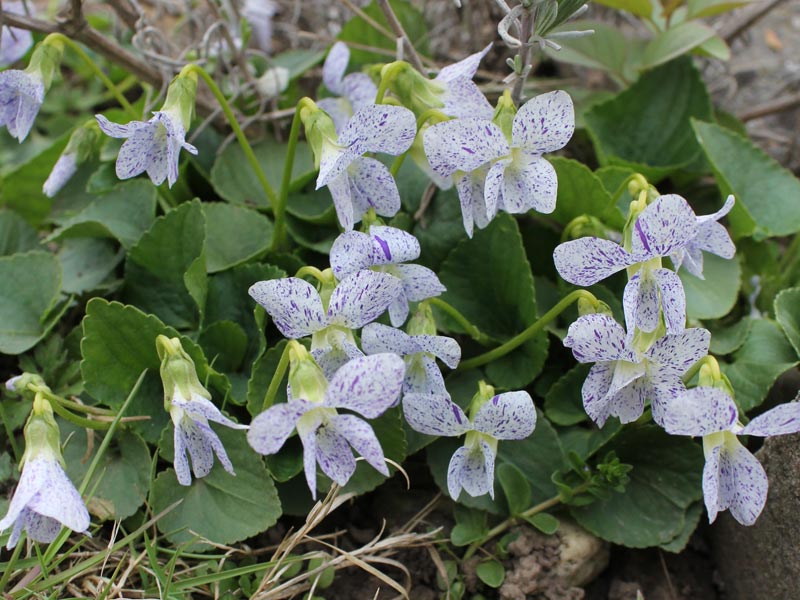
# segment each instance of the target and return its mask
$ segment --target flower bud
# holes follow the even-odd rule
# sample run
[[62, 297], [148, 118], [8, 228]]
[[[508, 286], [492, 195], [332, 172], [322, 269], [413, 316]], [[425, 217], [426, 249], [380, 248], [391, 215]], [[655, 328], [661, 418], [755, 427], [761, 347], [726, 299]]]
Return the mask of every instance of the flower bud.
[[51, 85], [56, 73], [59, 71], [64, 51], [64, 45], [57, 35], [55, 36], [49, 36], [41, 43], [37, 45], [33, 52], [28, 67], [24, 70], [28, 73], [41, 80], [44, 86], [44, 90], [47, 91]]
[[296, 341], [292, 339], [289, 343], [289, 351], [290, 363], [288, 379], [292, 397], [320, 403], [324, 400], [328, 384], [323, 372], [306, 348]]
[[63, 465], [60, 444], [60, 432], [54, 417], [53, 411], [49, 401], [42, 394], [37, 393], [34, 398], [32, 411], [24, 427], [25, 450], [20, 467], [27, 461], [40, 456], [56, 460]]
[[181, 344], [179, 338], [169, 338], [160, 334], [156, 339], [156, 348], [161, 361], [160, 372], [164, 389], [164, 402], [165, 410], [170, 411], [172, 400], [176, 395], [186, 400], [191, 400], [194, 394], [209, 400], [211, 397], [210, 393], [203, 387], [198, 378], [195, 365], [191, 357], [186, 353]]
[[168, 89], [165, 101], [160, 111], [171, 114], [175, 118], [179, 119], [183, 126], [184, 130], [189, 130], [194, 112], [197, 89], [197, 75], [193, 71], [189, 70], [184, 73], [183, 72], [174, 78]]
[[433, 336], [437, 335], [437, 329], [435, 319], [430, 305], [426, 302], [423, 302], [418, 305], [417, 309], [412, 316], [407, 326], [407, 333], [412, 336], [419, 335], [428, 335]]
[[339, 148], [337, 143], [338, 137], [334, 123], [330, 116], [309, 99], [304, 99], [300, 104], [300, 117], [304, 125], [306, 137], [314, 155], [315, 167], [319, 169], [321, 161], [324, 155]]
[[387, 86], [400, 101], [402, 105], [410, 109], [418, 115], [431, 108], [444, 108], [444, 103], [441, 98], [445, 91], [444, 87], [419, 72], [408, 63], [403, 61], [397, 61], [384, 66], [381, 71], [381, 79], [386, 80]]

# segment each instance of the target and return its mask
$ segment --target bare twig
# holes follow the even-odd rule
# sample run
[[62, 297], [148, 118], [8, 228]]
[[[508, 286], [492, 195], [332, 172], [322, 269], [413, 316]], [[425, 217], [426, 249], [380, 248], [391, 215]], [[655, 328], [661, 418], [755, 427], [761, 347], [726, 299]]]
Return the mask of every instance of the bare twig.
[[789, 95], [762, 104], [738, 114], [737, 118], [745, 122], [766, 116], [800, 107], [800, 93]]
[[402, 40], [402, 43], [408, 55], [410, 63], [422, 74], [426, 74], [426, 69], [419, 55], [413, 46], [397, 16], [395, 14], [388, 0], [377, 0], [379, 6], [383, 12], [388, 22], [398, 39]]
[[741, 9], [734, 14], [729, 21], [722, 26], [719, 32], [720, 37], [729, 43], [767, 14], [770, 10], [786, 0], [766, 0], [764, 1], [751, 4]]

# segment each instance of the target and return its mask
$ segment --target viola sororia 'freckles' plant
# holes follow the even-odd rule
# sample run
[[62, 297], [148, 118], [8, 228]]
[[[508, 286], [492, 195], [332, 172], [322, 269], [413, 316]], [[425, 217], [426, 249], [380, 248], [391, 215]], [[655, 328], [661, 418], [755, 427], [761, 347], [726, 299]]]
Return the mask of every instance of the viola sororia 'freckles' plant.
[[[705, 87], [706, 65], [726, 53], [725, 41], [698, 22], [697, 3], [670, 3], [647, 18], [647, 38], [631, 46], [609, 23], [566, 25], [581, 9], [569, 0], [497, 0], [499, 38], [462, 40], [444, 16], [433, 33], [418, 1], [366, 1], [349, 23], [330, 23], [314, 2], [282, 3], [243, 0], [200, 4], [167, 35], [162, 14], [65, 1], [56, 23], [11, 1], [0, 5], [0, 65], [0, 98], [0, 294], [0, 425], [0, 598], [62, 597], [95, 588], [101, 563], [104, 594], [130, 590], [180, 599], [223, 591], [231, 598], [318, 594], [357, 565], [409, 597], [420, 576], [392, 585], [407, 548], [434, 546], [445, 559], [435, 586], [455, 600], [513, 595], [505, 575], [532, 526], [565, 548], [575, 532], [625, 547], [681, 551], [705, 510], [711, 523], [724, 510], [743, 526], [793, 510], [764, 511], [769, 481], [794, 482], [771, 456], [786, 438], [758, 446], [760, 438], [800, 432], [800, 403], [780, 398], [800, 360], [800, 180], [750, 143], [728, 107]], [[559, 67], [577, 55], [602, 64], [620, 90], [586, 88]], [[337, 35], [326, 55], [318, 37], [293, 36], [297, 26]], [[701, 35], [675, 57], [678, 35]], [[625, 53], [605, 55], [611, 35]], [[559, 50], [542, 70], [539, 51]], [[374, 529], [380, 536], [359, 546], [363, 531]], [[433, 529], [425, 516], [454, 526]], [[701, 71], [688, 53], [703, 53]]]

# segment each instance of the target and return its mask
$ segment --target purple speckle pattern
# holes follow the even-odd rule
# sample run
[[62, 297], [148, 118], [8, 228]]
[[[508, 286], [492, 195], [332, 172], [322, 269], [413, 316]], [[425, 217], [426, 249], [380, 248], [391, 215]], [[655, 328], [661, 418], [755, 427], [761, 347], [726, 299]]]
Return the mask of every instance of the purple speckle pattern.
[[416, 394], [447, 394], [447, 392], [442, 373], [434, 358], [424, 352], [405, 357], [406, 365], [406, 373], [403, 386], [403, 394], [415, 393]]
[[77, 532], [84, 533], [88, 530], [90, 519], [88, 512], [80, 495], [54, 456], [35, 455], [26, 459], [16, 491], [10, 502], [7, 513], [0, 522], [0, 532], [12, 527], [12, 532], [7, 544], [8, 550], [15, 547], [24, 529], [31, 539], [44, 543], [53, 541], [63, 525]]
[[325, 85], [330, 91], [338, 95], [342, 95], [342, 81], [344, 77], [350, 57], [350, 50], [344, 42], [337, 42], [331, 48], [323, 65], [322, 72], [322, 78]]
[[702, 328], [688, 328], [679, 334], [666, 336], [658, 340], [645, 352], [645, 356], [650, 364], [658, 366], [659, 370], [681, 376], [696, 362], [707, 355], [710, 342], [710, 332]]
[[667, 432], [673, 435], [702, 436], [729, 430], [734, 426], [738, 418], [738, 412], [735, 404], [731, 397], [721, 390], [709, 387], [697, 387], [685, 391], [670, 401], [665, 408], [662, 425]]
[[441, 111], [445, 114], [458, 119], [464, 118], [477, 117], [485, 119], [491, 119], [493, 115], [493, 109], [481, 90], [471, 79], [460, 78], [447, 82], [437, 81], [443, 85], [443, 90], [440, 99], [443, 104]]
[[[32, 32], [14, 27], [3, 26], [0, 30], [0, 68], [6, 67], [14, 63], [24, 57], [28, 50], [33, 44]], [[27, 14], [23, 2], [7, 0], [3, 2], [3, 10], [8, 13], [23, 15]]]
[[294, 429], [299, 418], [314, 407], [313, 403], [303, 399], [294, 399], [288, 402], [274, 405], [258, 415], [253, 420], [247, 435], [248, 442], [253, 449], [260, 454], [267, 455], [274, 454], [279, 451]]
[[251, 286], [247, 293], [266, 310], [279, 330], [285, 337], [295, 339], [310, 335], [328, 325], [328, 319], [324, 312], [321, 299], [316, 289], [310, 283], [298, 278], [291, 277], [258, 282]]
[[474, 429], [500, 440], [522, 440], [532, 434], [536, 424], [536, 411], [529, 393], [522, 391], [498, 394], [483, 404], [475, 416], [474, 423]]
[[311, 353], [318, 366], [322, 369], [326, 379], [330, 379], [339, 368], [351, 360], [365, 356], [352, 341], [340, 330], [330, 330], [325, 337], [328, 346], [312, 347]]
[[423, 135], [425, 153], [434, 172], [441, 177], [450, 177], [457, 171], [470, 172], [490, 161], [509, 154], [509, 146], [500, 128], [489, 120], [472, 117], [438, 123], [427, 128]]
[[653, 276], [654, 276], [660, 293], [661, 307], [663, 311], [665, 323], [668, 334], [677, 334], [684, 330], [686, 322], [686, 298], [682, 282], [676, 273], [667, 269], [662, 268], [653, 270]]
[[356, 112], [344, 128], [339, 138], [339, 145], [348, 148], [356, 157], [368, 152], [384, 153], [396, 156], [408, 151], [416, 136], [416, 119], [412, 111], [404, 107], [399, 106], [371, 104], [363, 107]]
[[568, 143], [574, 132], [575, 126], [574, 107], [570, 96], [566, 92], [558, 90], [534, 97], [521, 107], [514, 119], [512, 127], [512, 139], [515, 146], [526, 149], [539, 155], [561, 149]]
[[398, 329], [377, 323], [370, 323], [363, 328], [361, 335], [361, 341], [364, 352], [370, 355], [381, 353], [393, 353], [402, 357], [422, 351], [417, 341], [418, 336], [411, 336], [404, 332]]
[[753, 435], [763, 437], [796, 433], [800, 431], [800, 402], [795, 401], [780, 405], [756, 417], [745, 426], [742, 432], [743, 435]]
[[512, 214], [521, 214], [533, 209], [545, 215], [555, 211], [557, 195], [557, 176], [554, 168], [548, 161], [537, 155], [532, 155], [526, 152], [520, 152], [517, 159], [504, 172], [502, 191], [502, 209]]
[[615, 242], [601, 238], [591, 237], [585, 237], [563, 243], [556, 247], [553, 255], [555, 266], [560, 276], [568, 282], [581, 286], [590, 286], [637, 262], [634, 257]]
[[632, 254], [637, 257], [637, 262], [655, 257], [663, 257], [668, 255], [676, 249], [684, 246], [697, 234], [697, 226], [695, 214], [685, 199], [674, 194], [660, 196], [645, 208], [637, 218], [632, 238]]
[[403, 396], [403, 410], [406, 420], [412, 429], [424, 434], [450, 437], [459, 436], [472, 429], [469, 419], [458, 405], [452, 402], [446, 393], [438, 394], [425, 394], [409, 393]]
[[332, 426], [351, 446], [359, 454], [374, 468], [383, 475], [389, 477], [389, 472], [381, 446], [371, 426], [363, 420], [353, 415], [339, 415], [332, 419]]
[[709, 517], [709, 522], [713, 522], [720, 511], [730, 509], [732, 516], [743, 525], [752, 525], [762, 511], [766, 501], [768, 486], [766, 473], [758, 460], [734, 438], [730, 438], [722, 445], [714, 447], [706, 458], [706, 463], [703, 474], [703, 488], [705, 502]]
[[395, 227], [372, 225], [369, 230], [372, 241], [372, 265], [393, 264], [403, 263], [417, 259], [421, 251], [419, 241], [411, 234]]
[[340, 486], [344, 486], [355, 471], [356, 465], [355, 459], [346, 439], [336, 430], [332, 424], [324, 423], [316, 431], [316, 459], [322, 471]]
[[443, 336], [418, 335], [420, 336], [414, 336], [414, 339], [422, 351], [430, 353], [440, 359], [451, 369], [455, 369], [460, 361], [461, 355], [461, 349], [458, 343], [454, 339]]
[[386, 311], [390, 304], [400, 293], [402, 289], [402, 282], [392, 275], [369, 270], [363, 270], [347, 277], [338, 284], [331, 296], [328, 309], [328, 323], [340, 325], [350, 329], [357, 329], [373, 321]]
[[66, 152], [59, 157], [43, 186], [43, 193], [50, 198], [54, 197], [72, 177], [77, 170], [77, 157], [75, 153], [70, 152]]
[[471, 238], [473, 234], [473, 227], [485, 228], [494, 216], [494, 211], [490, 209], [489, 203], [484, 196], [484, 184], [488, 169], [483, 167], [457, 179], [456, 186], [460, 201], [463, 224], [467, 235]]
[[462, 489], [471, 496], [476, 497], [488, 494], [494, 499], [494, 470], [495, 456], [488, 444], [481, 439], [478, 444], [471, 448], [463, 446], [456, 451], [450, 461], [447, 474], [448, 492], [453, 499], [457, 500]]
[[687, 243], [685, 247], [676, 249], [670, 256], [677, 272], [682, 265], [694, 276], [703, 279], [703, 251], [714, 254], [726, 259], [731, 259], [735, 254], [735, 246], [726, 229], [717, 221], [729, 213], [735, 204], [734, 196], [730, 195], [721, 209], [715, 213], [697, 217], [697, 235]]
[[30, 131], [44, 99], [45, 90], [43, 81], [37, 75], [18, 70], [5, 70], [0, 73], [0, 127], [5, 126], [11, 136], [21, 142], [26, 138]]
[[405, 363], [402, 358], [394, 354], [383, 353], [355, 359], [350, 361], [339, 369], [330, 381], [325, 397], [324, 404], [329, 407], [344, 408], [354, 411], [370, 419], [376, 418], [397, 402], [401, 392], [405, 373]]
[[[342, 172], [336, 177], [327, 182], [328, 189], [331, 194], [338, 220], [342, 227], [346, 232], [352, 230], [356, 221], [355, 209], [352, 194], [350, 178], [346, 172]], [[359, 221], [362, 215], [358, 215]]]
[[445, 286], [441, 283], [437, 275], [430, 269], [421, 265], [397, 265], [393, 271], [400, 279], [403, 285], [403, 289], [408, 300], [415, 301], [419, 301], [439, 295], [446, 290]]
[[563, 341], [565, 346], [571, 348], [576, 359], [580, 362], [601, 362], [619, 360], [634, 360], [634, 355], [627, 345], [625, 331], [614, 319], [606, 315], [598, 314], [590, 314], [581, 317], [571, 324]]
[[369, 234], [355, 231], [347, 231], [336, 238], [330, 250], [330, 264], [336, 278], [340, 280], [363, 269], [367, 269], [374, 265], [373, 252], [373, 241]]
[[381, 216], [392, 217], [399, 211], [401, 204], [399, 192], [395, 181], [388, 168], [381, 162], [373, 158], [360, 157], [354, 160], [348, 168], [347, 175], [350, 187], [350, 195], [353, 206], [353, 215], [356, 222], [360, 221], [363, 214], [372, 208]]

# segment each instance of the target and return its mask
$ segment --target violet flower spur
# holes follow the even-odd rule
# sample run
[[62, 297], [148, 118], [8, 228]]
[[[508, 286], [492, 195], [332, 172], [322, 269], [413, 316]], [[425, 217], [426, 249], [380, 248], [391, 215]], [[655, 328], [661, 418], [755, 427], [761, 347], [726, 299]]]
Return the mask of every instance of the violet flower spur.
[[352, 231], [341, 234], [334, 242], [330, 252], [330, 261], [333, 272], [338, 279], [342, 280], [362, 269], [372, 269], [390, 274], [398, 278], [402, 283], [402, 287], [397, 297], [389, 306], [389, 312], [392, 325], [398, 327], [404, 323], [409, 313], [409, 301], [418, 302], [441, 294], [445, 289], [436, 274], [428, 268], [421, 265], [401, 264], [418, 258], [421, 252], [419, 243], [413, 235], [397, 228], [373, 225], [367, 233]]
[[[497, 209], [516, 214], [533, 209], [542, 213], [551, 213], [555, 208], [557, 189], [557, 178], [553, 166], [541, 156], [545, 153], [555, 151], [566, 145], [574, 131], [574, 110], [570, 96], [561, 90], [535, 97], [522, 106], [514, 117], [507, 134], [497, 123], [481, 119], [462, 119], [438, 123], [428, 128], [423, 135], [425, 151], [434, 172], [441, 177], [454, 177], [458, 188], [465, 228], [468, 234], [472, 234], [472, 221], [482, 227], [482, 221], [491, 221]], [[498, 105], [498, 114], [504, 111], [515, 110], [509, 97], [504, 97]]]
[[360, 108], [346, 124], [336, 140], [323, 134], [317, 159], [319, 163], [319, 174], [316, 185], [317, 189], [327, 185], [331, 193], [340, 224], [348, 232], [367, 210], [373, 207], [378, 215], [389, 217], [394, 216], [401, 207], [399, 192], [393, 177], [386, 166], [376, 159], [362, 156], [368, 152], [379, 152], [396, 156], [408, 151], [416, 135], [416, 121], [412, 112], [405, 107], [373, 104]]
[[339, 414], [338, 409], [351, 410], [369, 419], [377, 418], [396, 402], [401, 392], [405, 366], [401, 358], [392, 354], [380, 354], [355, 359], [342, 366], [328, 382], [319, 367], [303, 346], [296, 342], [290, 342], [289, 401], [274, 405], [254, 418], [247, 436], [251, 446], [260, 454], [272, 454], [277, 453], [295, 429], [300, 437], [304, 451], [304, 470], [307, 483], [315, 500], [317, 492], [317, 463], [325, 474], [340, 486], [344, 486], [356, 470], [356, 462], [350, 447], [360, 454], [374, 468], [388, 478], [389, 472], [381, 446], [370, 425], [360, 417], [350, 414]]
[[[30, 31], [14, 27], [3, 26], [0, 30], [0, 68], [13, 64], [24, 56], [33, 43], [32, 33]], [[19, 1], [10, 1], [6, 0], [3, 4], [3, 10], [9, 13], [21, 15], [25, 15], [26, 11], [23, 2]]]
[[15, 548], [23, 529], [31, 540], [43, 543], [49, 543], [55, 540], [63, 525], [79, 533], [86, 533], [90, 524], [90, 517], [81, 496], [63, 469], [59, 433], [49, 401], [37, 394], [33, 403], [33, 410], [24, 429], [26, 446], [22, 461], [22, 474], [6, 514], [0, 521], [0, 532], [13, 528], [7, 543], [7, 549]]
[[521, 440], [532, 434], [536, 424], [536, 412], [530, 395], [525, 391], [508, 392], [494, 396], [494, 389], [481, 383], [481, 390], [476, 397], [484, 396], [477, 401], [473, 398], [472, 417], [471, 421], [459, 406], [451, 401], [447, 394], [406, 394], [403, 399], [403, 409], [406, 420], [413, 429], [423, 434], [453, 437], [466, 433], [465, 444], [454, 453], [449, 464], [447, 478], [448, 492], [453, 500], [457, 500], [462, 489], [475, 498], [488, 493], [494, 498], [494, 471], [498, 440]]
[[174, 466], [178, 482], [185, 486], [191, 485], [191, 475], [187, 453], [191, 456], [191, 465], [195, 478], [202, 478], [209, 474], [213, 466], [215, 453], [223, 468], [232, 475], [236, 475], [221, 440], [207, 422], [212, 421], [233, 429], [248, 429], [248, 426], [238, 424], [225, 417], [210, 400], [210, 394], [199, 382], [193, 361], [183, 349], [179, 339], [159, 335], [156, 340], [156, 346], [162, 362], [160, 369], [165, 395], [165, 408], [169, 413], [174, 426]]
[[669, 255], [677, 272], [683, 266], [693, 275], [703, 280], [703, 251], [711, 253], [726, 259], [732, 259], [735, 254], [736, 248], [727, 231], [718, 221], [732, 210], [735, 200], [733, 195], [729, 195], [721, 209], [713, 214], [696, 217], [697, 227], [697, 234], [683, 247], [677, 249]]
[[365, 73], [357, 72], [345, 75], [350, 56], [350, 50], [344, 42], [337, 42], [330, 50], [323, 66], [322, 73], [323, 81], [328, 89], [339, 97], [331, 98], [324, 98], [317, 101], [317, 105], [324, 110], [331, 116], [337, 132], [340, 133], [353, 114], [365, 106], [374, 103], [377, 93], [377, 87], [369, 76]]
[[623, 301], [629, 337], [633, 335], [635, 326], [647, 333], [656, 330], [662, 309], [667, 333], [676, 334], [684, 329], [686, 319], [685, 296], [682, 283], [676, 273], [661, 266], [660, 259], [684, 248], [697, 234], [698, 227], [694, 213], [686, 200], [677, 195], [664, 195], [657, 198], [638, 215], [629, 232], [630, 249], [623, 247], [612, 241], [595, 237], [587, 237], [563, 243], [556, 247], [553, 257], [558, 274], [568, 282], [581, 286], [590, 286], [625, 268], [639, 266], [626, 285]]
[[281, 333], [287, 338], [296, 339], [312, 335], [312, 354], [327, 376], [331, 377], [336, 370], [351, 359], [363, 356], [356, 344], [351, 330], [360, 328], [379, 317], [398, 296], [402, 290], [401, 281], [391, 275], [368, 270], [362, 270], [346, 278], [334, 287], [332, 274], [329, 270], [330, 283], [323, 286], [322, 294], [306, 281], [294, 277], [257, 282], [249, 290], [250, 296], [264, 307]]
[[668, 433], [678, 435], [703, 436], [703, 447], [706, 461], [703, 473], [703, 492], [710, 523], [714, 521], [719, 511], [730, 509], [732, 516], [742, 525], [752, 525], [761, 513], [767, 499], [768, 483], [766, 473], [757, 458], [739, 442], [737, 435], [748, 435], [767, 437], [800, 432], [800, 403], [792, 402], [780, 405], [756, 417], [744, 427], [739, 423], [737, 408], [732, 398], [722, 390], [712, 387], [698, 387], [687, 391], [677, 397], [669, 406], [665, 419], [664, 426]]
[[400, 330], [373, 322], [362, 329], [361, 340], [363, 351], [369, 355], [381, 353], [393, 353], [405, 358], [406, 368], [403, 390], [404, 394], [443, 394], [447, 393], [441, 372], [434, 358], [440, 358], [450, 369], [455, 369], [460, 361], [461, 351], [457, 342], [452, 338], [433, 335], [410, 335]]
[[626, 334], [623, 328], [611, 317], [600, 314], [589, 314], [581, 317], [571, 324], [563, 343], [572, 350], [576, 360], [582, 363], [594, 363], [582, 387], [583, 406], [590, 418], [602, 427], [609, 416], [617, 416], [622, 423], [632, 422], [642, 415], [646, 399], [650, 399], [654, 421], [662, 425], [670, 402], [686, 389], [680, 377], [695, 363], [707, 354], [710, 342], [710, 332], [700, 328], [686, 329], [678, 334], [663, 336], [643, 351], [636, 348], [636, 344]]
[[44, 100], [45, 88], [44, 82], [38, 74], [17, 70], [7, 70], [0, 72], [0, 126], [5, 126], [11, 136], [22, 142], [28, 135]]

